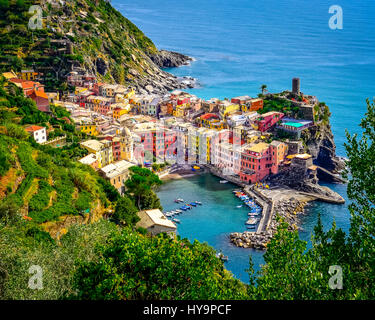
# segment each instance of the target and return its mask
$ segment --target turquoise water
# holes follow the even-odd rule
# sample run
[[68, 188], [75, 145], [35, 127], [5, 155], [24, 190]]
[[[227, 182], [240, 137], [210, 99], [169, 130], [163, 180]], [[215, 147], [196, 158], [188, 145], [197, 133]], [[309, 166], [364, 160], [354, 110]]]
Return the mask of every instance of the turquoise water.
[[[259, 86], [266, 84], [270, 92], [277, 92], [291, 88], [291, 78], [300, 76], [302, 93], [315, 95], [330, 106], [332, 129], [337, 147], [337, 154], [344, 156], [345, 129], [354, 134], [359, 132], [359, 123], [365, 112], [365, 99], [375, 97], [375, 0], [354, 1], [350, 0], [330, 1], [286, 0], [212, 0], [208, 1], [194, 0], [173, 1], [169, 0], [115, 0], [111, 3], [137, 25], [161, 49], [173, 50], [193, 56], [196, 60], [191, 65], [169, 70], [178, 76], [187, 75], [198, 78], [202, 87], [189, 91], [203, 98], [217, 97], [221, 98], [242, 95], [256, 96], [260, 91]], [[228, 218], [226, 210], [220, 209], [218, 204], [226, 206], [212, 195], [217, 212], [215, 221], [210, 220], [210, 213], [202, 206], [202, 214], [198, 224], [193, 220], [180, 225], [180, 232], [189, 238], [208, 242], [217, 249], [230, 250], [232, 257], [227, 267], [242, 279], [247, 279], [242, 270], [247, 267], [247, 252], [241, 249], [225, 247], [224, 232], [239, 231], [234, 227], [243, 225], [236, 212], [224, 226], [219, 222]], [[338, 226], [347, 231], [349, 227], [349, 214], [346, 205], [333, 205], [322, 203], [314, 203], [309, 206], [307, 215], [303, 217], [301, 237], [308, 240], [316, 222], [318, 211], [322, 216], [323, 224], [328, 228], [334, 219]], [[204, 195], [204, 182], [173, 181], [163, 186], [160, 194], [164, 206], [168, 208], [167, 200], [163, 196], [164, 188], [169, 188], [170, 196], [178, 190], [179, 194], [194, 188]], [[343, 30], [331, 30], [328, 25], [329, 7], [335, 3], [343, 8]], [[347, 201], [346, 186], [328, 184], [331, 188], [340, 193]], [[252, 252], [256, 263], [261, 263], [261, 254]], [[220, 190], [220, 195], [229, 200], [233, 195]], [[206, 192], [216, 193], [216, 185]], [[230, 186], [217, 186], [224, 189]]]
[[230, 183], [224, 184], [219, 183], [220, 179], [209, 174], [202, 174], [187, 179], [173, 180], [164, 183], [157, 192], [163, 206], [164, 211], [172, 211], [182, 206], [173, 202], [177, 198], [181, 198], [188, 202], [195, 201], [201, 201], [202, 205], [193, 208], [177, 216], [181, 223], [177, 224], [178, 230], [178, 234], [183, 238], [187, 238], [192, 241], [196, 239], [202, 242], [206, 242], [229, 257], [229, 261], [224, 263], [228, 270], [232, 271], [234, 275], [243, 281], [248, 282], [248, 276], [245, 271], [249, 265], [249, 255], [251, 254], [257, 270], [263, 261], [263, 252], [255, 250], [238, 248], [231, 244], [228, 237], [231, 232], [241, 232], [246, 231], [245, 223], [248, 218], [247, 213], [250, 211], [244, 207], [238, 209], [237, 206], [243, 203], [233, 195], [232, 190], [239, 188]]

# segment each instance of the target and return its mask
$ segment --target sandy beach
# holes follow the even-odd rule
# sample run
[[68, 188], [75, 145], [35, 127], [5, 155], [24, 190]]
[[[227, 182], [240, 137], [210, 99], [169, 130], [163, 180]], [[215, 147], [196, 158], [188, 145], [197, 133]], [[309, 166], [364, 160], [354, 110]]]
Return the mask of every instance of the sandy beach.
[[158, 177], [163, 181], [181, 179], [191, 177], [205, 173], [207, 171], [203, 169], [199, 171], [195, 171], [184, 169], [180, 169], [182, 170], [175, 171], [171, 173], [165, 174]]

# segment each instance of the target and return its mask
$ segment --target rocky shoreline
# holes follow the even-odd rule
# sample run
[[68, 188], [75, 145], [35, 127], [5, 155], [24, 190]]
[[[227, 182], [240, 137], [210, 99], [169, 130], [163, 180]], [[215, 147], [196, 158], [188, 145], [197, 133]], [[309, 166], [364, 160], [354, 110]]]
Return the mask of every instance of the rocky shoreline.
[[255, 232], [251, 231], [239, 232], [234, 232], [230, 234], [229, 238], [232, 243], [238, 247], [247, 248], [251, 248], [261, 250], [265, 250], [267, 247], [277, 229], [278, 221], [278, 217], [284, 219], [284, 221], [288, 223], [290, 232], [291, 231], [300, 229], [299, 224], [299, 216], [304, 213], [304, 208], [308, 202], [312, 200], [312, 199], [300, 197], [298, 198], [291, 196], [290, 199], [281, 200], [276, 203], [274, 209], [275, 214], [272, 215], [271, 221], [269, 227], [264, 231]]
[[190, 62], [194, 60], [192, 57], [176, 52], [164, 50], [159, 50], [158, 54], [150, 55], [150, 59], [160, 68], [172, 68], [179, 67], [181, 66], [190, 64]]

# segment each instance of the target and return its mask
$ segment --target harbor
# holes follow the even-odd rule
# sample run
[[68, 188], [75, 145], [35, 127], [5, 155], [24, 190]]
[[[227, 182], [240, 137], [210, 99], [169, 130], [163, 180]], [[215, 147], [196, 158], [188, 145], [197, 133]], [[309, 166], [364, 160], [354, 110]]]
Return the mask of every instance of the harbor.
[[[201, 242], [206, 242], [215, 249], [218, 254], [221, 251], [228, 259], [225, 263], [225, 268], [229, 270], [238, 278], [245, 282], [248, 282], [248, 276], [244, 269], [248, 269], [249, 257], [251, 254], [256, 270], [263, 262], [263, 250], [244, 249], [235, 246], [230, 242], [229, 235], [233, 232], [239, 231], [243, 232], [247, 230], [246, 222], [249, 218], [248, 213], [251, 211], [232, 191], [239, 188], [230, 182], [226, 183], [220, 183], [220, 179], [208, 173], [204, 173], [180, 179], [165, 180], [162, 186], [157, 190], [157, 194], [160, 199], [165, 213], [179, 209], [184, 204], [199, 200], [202, 204], [182, 212], [168, 219], [177, 218], [181, 223], [176, 223], [177, 229], [177, 234], [183, 238], [187, 238], [191, 241], [197, 240]], [[184, 202], [176, 203], [177, 198], [183, 198]], [[240, 204], [243, 207], [237, 208]]]
[[[200, 174], [189, 172], [177, 179], [164, 179], [163, 185], [157, 190], [157, 194], [161, 201], [164, 213], [179, 210], [183, 211], [176, 215], [170, 216], [169, 219], [178, 219], [177, 226], [177, 234], [183, 238], [187, 238], [191, 241], [197, 240], [201, 242], [206, 242], [216, 250], [217, 254], [221, 253], [229, 260], [223, 260], [227, 269], [244, 282], [248, 282], [248, 274], [244, 271], [248, 268], [249, 256], [253, 259], [255, 270], [259, 270], [260, 265], [264, 263], [263, 256], [266, 245], [276, 228], [275, 215], [271, 215], [271, 210], [284, 217], [292, 228], [298, 229], [302, 239], [309, 241], [314, 226], [317, 220], [317, 212], [321, 213], [324, 226], [329, 226], [334, 220], [341, 221], [347, 218], [343, 209], [347, 204], [338, 205], [317, 201], [312, 197], [279, 187], [262, 188], [240, 187], [230, 182], [226, 183], [219, 183], [225, 178], [215, 176], [207, 172]], [[243, 202], [251, 199], [261, 208], [255, 215], [251, 214], [252, 209]], [[203, 203], [185, 211], [180, 209], [184, 204], [198, 201]], [[338, 192], [345, 192], [345, 185], [337, 184], [328, 184], [329, 187]], [[246, 223], [252, 217], [258, 219], [257, 223], [250, 229]], [[184, 201], [174, 202], [179, 199]]]

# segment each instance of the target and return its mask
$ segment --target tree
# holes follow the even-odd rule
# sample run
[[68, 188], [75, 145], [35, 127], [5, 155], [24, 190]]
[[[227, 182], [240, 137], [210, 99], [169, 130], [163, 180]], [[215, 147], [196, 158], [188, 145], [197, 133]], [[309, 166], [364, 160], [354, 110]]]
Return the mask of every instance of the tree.
[[112, 220], [118, 224], [126, 225], [130, 227], [133, 227], [140, 219], [137, 214], [138, 211], [132, 200], [130, 199], [126, 196], [122, 197], [120, 197], [116, 204], [115, 210], [113, 215], [112, 216]]
[[262, 96], [263, 95], [267, 92], [267, 85], [263, 84], [262, 84], [260, 88], [262, 92]]
[[129, 168], [130, 178], [124, 183], [127, 189], [127, 193], [134, 199], [137, 206], [139, 210], [141, 210], [149, 206], [144, 203], [148, 196], [154, 194], [153, 189], [157, 186], [162, 184], [162, 182], [157, 175], [152, 172], [146, 168], [142, 168], [135, 166]]
[[375, 99], [371, 102], [367, 99], [367, 111], [359, 126], [364, 130], [362, 136], [359, 140], [357, 134], [351, 135], [347, 132], [346, 134], [348, 142], [345, 143], [348, 159], [346, 163], [347, 167], [345, 177], [349, 179], [347, 191], [348, 196], [351, 201], [349, 208], [351, 215], [350, 242], [352, 246], [352, 256], [355, 258], [353, 266], [358, 273], [356, 280], [361, 292], [357, 297], [375, 298], [375, 292], [375, 205], [375, 186], [374, 182], [375, 168]]
[[233, 278], [229, 272], [224, 269], [223, 262], [215, 256], [213, 248], [206, 244], [202, 244], [196, 241], [192, 245], [187, 239], [183, 240], [174, 239], [164, 233], [154, 237], [146, 237], [137, 233], [124, 228], [122, 234], [109, 239], [108, 245], [100, 247], [98, 254], [98, 261], [90, 263], [82, 263], [78, 268], [74, 281], [77, 294], [72, 296], [73, 299], [102, 299], [119, 300], [138, 299], [143, 300], [150, 299], [161, 300], [174, 299], [178, 300], [189, 299], [244, 299], [246, 295], [246, 287], [240, 281]]

